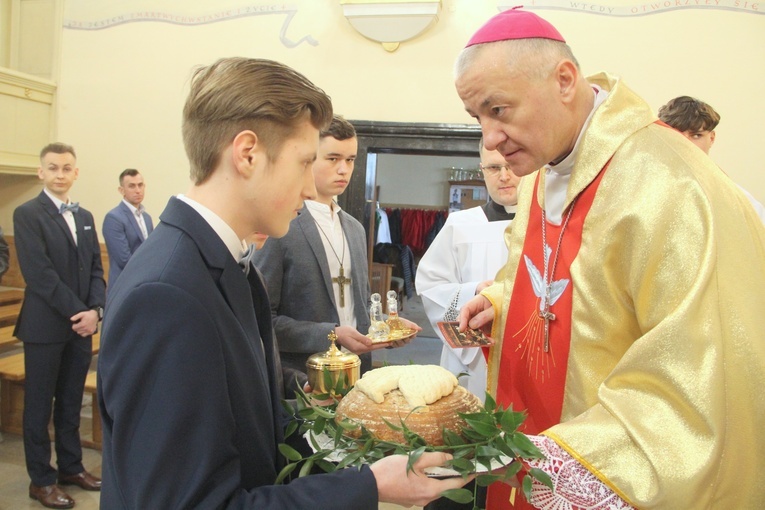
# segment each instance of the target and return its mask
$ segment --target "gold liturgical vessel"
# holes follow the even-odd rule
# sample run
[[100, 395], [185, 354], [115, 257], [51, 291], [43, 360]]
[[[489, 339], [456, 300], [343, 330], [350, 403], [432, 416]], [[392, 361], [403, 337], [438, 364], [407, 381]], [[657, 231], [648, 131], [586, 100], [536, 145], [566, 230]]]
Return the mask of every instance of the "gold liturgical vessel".
[[[348, 390], [357, 382], [360, 376], [360, 368], [361, 360], [356, 354], [343, 352], [336, 347], [337, 336], [333, 330], [328, 336], [330, 346], [328, 351], [311, 355], [306, 363], [308, 382], [314, 393], [333, 393], [340, 379], [344, 379], [344, 385]], [[331, 382], [331, 387], [327, 387], [325, 372], [326, 371]]]

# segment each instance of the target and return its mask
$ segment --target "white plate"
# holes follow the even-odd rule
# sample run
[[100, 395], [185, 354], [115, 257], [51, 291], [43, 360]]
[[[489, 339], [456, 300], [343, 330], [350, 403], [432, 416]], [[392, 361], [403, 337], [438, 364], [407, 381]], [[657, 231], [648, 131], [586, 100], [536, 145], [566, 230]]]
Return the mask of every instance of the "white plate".
[[341, 462], [344, 457], [352, 452], [345, 450], [340, 450], [334, 449], [334, 442], [333, 438], [322, 432], [321, 434], [315, 435], [310, 429], [304, 433], [304, 437], [314, 453], [318, 452], [310, 438], [313, 437], [321, 450], [333, 450], [325, 459], [331, 462]]
[[[424, 468], [424, 472], [429, 478], [443, 479], [463, 476], [460, 473], [453, 469], [440, 466], [436, 466], [432, 467]], [[480, 465], [474, 474], [485, 474], [506, 467], [512, 463], [515, 459], [503, 455], [500, 460], [492, 459], [491, 465], [491, 469], [487, 469], [484, 465]]]
[[[430, 478], [441, 479], [459, 477], [463, 476], [454, 469], [440, 466], [435, 466], [424, 469], [424, 473]], [[333, 448], [334, 442], [332, 438], [324, 433], [316, 435], [309, 430], [304, 435], [315, 454], [316, 450], [310, 438], [313, 437], [321, 450], [329, 450]], [[503, 455], [500, 460], [493, 459], [491, 463], [491, 470], [482, 465], [474, 472], [477, 474], [485, 474], [510, 465], [515, 459]], [[346, 450], [334, 450], [325, 459], [331, 462], [341, 462], [345, 456], [353, 452]]]

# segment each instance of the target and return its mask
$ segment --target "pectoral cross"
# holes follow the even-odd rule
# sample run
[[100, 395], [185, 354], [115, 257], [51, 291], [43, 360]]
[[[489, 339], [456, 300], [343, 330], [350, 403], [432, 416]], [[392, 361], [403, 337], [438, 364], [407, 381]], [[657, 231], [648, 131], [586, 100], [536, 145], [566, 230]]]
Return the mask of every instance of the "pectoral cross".
[[545, 320], [544, 331], [545, 338], [544, 341], [544, 351], [549, 352], [549, 320], [555, 320], [556, 316], [550, 310], [548, 305], [543, 311], [538, 312], [538, 316]]
[[345, 295], [344, 286], [348, 285], [352, 282], [351, 278], [346, 278], [344, 275], [344, 269], [341, 264], [339, 271], [339, 276], [332, 278], [332, 282], [338, 284], [339, 286], [340, 306], [341, 308], [345, 306]]

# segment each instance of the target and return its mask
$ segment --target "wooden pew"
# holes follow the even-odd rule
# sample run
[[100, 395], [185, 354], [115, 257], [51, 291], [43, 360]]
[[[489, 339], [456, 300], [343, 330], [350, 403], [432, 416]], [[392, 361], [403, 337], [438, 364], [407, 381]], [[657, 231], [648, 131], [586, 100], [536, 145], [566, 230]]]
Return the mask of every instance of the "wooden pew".
[[22, 435], [22, 426], [24, 399], [24, 352], [0, 359], [0, 431]]
[[0, 290], [0, 305], [16, 304], [22, 302], [24, 295], [24, 289], [15, 289], [7, 288], [9, 289]]
[[[24, 385], [25, 377], [24, 352], [0, 358], [0, 431], [19, 435], [23, 434], [22, 424], [24, 401]], [[93, 338], [92, 353], [97, 354], [100, 348], [100, 336], [98, 332]], [[100, 428], [100, 417], [98, 424]]]
[[89, 437], [81, 436], [81, 444], [86, 447], [102, 450], [102, 435], [100, 411], [97, 400], [97, 371], [90, 371], [87, 376], [84, 388], [85, 393], [92, 395], [91, 433]]
[[3, 350], [8, 347], [20, 345], [18, 340], [13, 334], [14, 326], [8, 326], [0, 327], [0, 350]]
[[0, 327], [14, 325], [17, 319], [21, 309], [21, 302], [17, 303], [3, 305], [0, 305]]

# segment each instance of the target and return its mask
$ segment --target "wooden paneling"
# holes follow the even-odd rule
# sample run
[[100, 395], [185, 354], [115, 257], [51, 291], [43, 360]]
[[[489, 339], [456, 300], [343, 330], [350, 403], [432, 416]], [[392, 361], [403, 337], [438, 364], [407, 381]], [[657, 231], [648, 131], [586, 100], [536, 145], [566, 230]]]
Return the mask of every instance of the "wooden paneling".
[[56, 87], [53, 82], [13, 70], [0, 67], [0, 110], [3, 120], [0, 124], [0, 173], [21, 174], [34, 175], [39, 164], [39, 149], [50, 141], [53, 130], [53, 103]]

